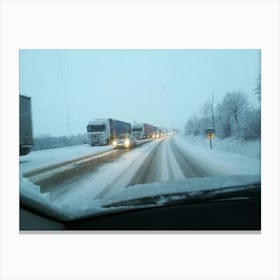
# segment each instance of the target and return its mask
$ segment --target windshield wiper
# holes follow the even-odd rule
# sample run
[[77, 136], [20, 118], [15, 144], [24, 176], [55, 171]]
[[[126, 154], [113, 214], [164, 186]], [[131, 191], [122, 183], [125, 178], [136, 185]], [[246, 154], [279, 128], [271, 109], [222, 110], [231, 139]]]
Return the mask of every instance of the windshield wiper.
[[186, 204], [203, 203], [201, 202], [211, 201], [241, 199], [256, 199], [260, 198], [261, 190], [260, 184], [253, 184], [253, 185], [229, 187], [211, 190], [194, 191], [187, 193], [164, 194], [153, 196], [144, 197], [111, 203], [103, 205], [103, 208], [119, 207], [136, 206], [163, 206], [182, 203]]

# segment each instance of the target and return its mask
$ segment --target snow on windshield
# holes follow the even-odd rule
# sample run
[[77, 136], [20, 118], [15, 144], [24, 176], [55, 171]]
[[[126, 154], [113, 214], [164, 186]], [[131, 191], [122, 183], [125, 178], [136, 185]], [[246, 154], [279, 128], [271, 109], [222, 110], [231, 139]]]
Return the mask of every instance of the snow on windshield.
[[121, 202], [132, 200], [136, 200], [142, 198], [159, 196], [163, 195], [178, 194], [186, 193], [190, 196], [195, 195], [204, 191], [208, 191], [219, 190], [227, 188], [236, 187], [244, 187], [253, 186], [260, 183], [260, 176], [254, 175], [232, 175], [230, 176], [216, 176], [196, 178], [190, 178], [182, 180], [178, 180], [167, 182], [156, 183], [152, 183], [148, 185], [137, 185], [126, 189], [107, 197], [103, 199], [102, 204], [105, 205], [115, 204]]

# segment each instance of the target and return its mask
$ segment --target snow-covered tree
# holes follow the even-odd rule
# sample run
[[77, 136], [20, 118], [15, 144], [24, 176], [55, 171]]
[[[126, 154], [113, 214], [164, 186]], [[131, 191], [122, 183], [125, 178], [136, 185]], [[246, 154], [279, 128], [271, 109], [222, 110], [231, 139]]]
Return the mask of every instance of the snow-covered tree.
[[256, 85], [254, 91], [254, 92], [260, 102], [261, 98], [261, 76], [260, 74], [256, 80]]
[[199, 135], [198, 134], [204, 135], [205, 130], [210, 127], [214, 127], [217, 136], [221, 138], [226, 138], [232, 136], [246, 140], [256, 139], [260, 138], [261, 132], [261, 114], [260, 108], [255, 108], [251, 107], [247, 96], [239, 91], [237, 92], [230, 92], [226, 94], [218, 104], [214, 108], [214, 98], [207, 101], [202, 107], [200, 111], [199, 117], [193, 117], [186, 122], [185, 129], [185, 134]]
[[234, 118], [236, 124], [238, 124], [238, 119], [241, 114], [246, 111], [250, 108], [250, 106], [247, 95], [244, 94], [239, 91], [237, 92], [228, 92], [221, 102], [221, 106], [223, 107], [223, 111], [224, 110], [231, 114]]
[[245, 113], [244, 113], [240, 119], [236, 136], [245, 140], [252, 140], [259, 139], [261, 135], [261, 117], [260, 110], [258, 109], [254, 109]]
[[87, 135], [85, 134], [79, 134], [77, 135], [73, 135], [68, 137], [64, 136], [54, 137], [48, 135], [44, 136], [36, 137], [34, 139], [34, 144], [32, 148], [33, 151], [45, 149], [55, 148], [68, 146], [86, 144], [87, 142]]
[[200, 134], [200, 120], [195, 116], [193, 116], [193, 117], [189, 119], [186, 123], [185, 128], [185, 134], [188, 135], [196, 135]]
[[223, 106], [226, 104], [220, 103], [219, 103], [216, 108], [216, 114], [217, 118], [216, 125], [216, 132], [219, 137], [223, 138], [230, 137], [232, 134], [232, 128], [233, 124], [231, 115], [227, 107], [228, 106]]
[[201, 111], [201, 117], [203, 125], [205, 128], [205, 129], [210, 127], [215, 128], [215, 122], [214, 105], [214, 93], [211, 98], [202, 106]]

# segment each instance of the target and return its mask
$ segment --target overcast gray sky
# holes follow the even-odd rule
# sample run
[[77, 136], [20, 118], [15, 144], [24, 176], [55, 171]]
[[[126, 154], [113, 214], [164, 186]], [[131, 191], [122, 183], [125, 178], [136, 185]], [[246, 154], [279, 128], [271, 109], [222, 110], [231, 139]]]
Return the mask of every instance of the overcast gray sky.
[[46, 134], [56, 136], [85, 133], [88, 122], [93, 119], [109, 117], [128, 122], [142, 122], [162, 127], [183, 129], [187, 120], [200, 110], [201, 106], [214, 94], [217, 103], [229, 91], [239, 90], [248, 95], [250, 99], [254, 99], [255, 82], [260, 73], [260, 50], [55, 50], [20, 50], [20, 94], [32, 97], [32, 111], [34, 136]]

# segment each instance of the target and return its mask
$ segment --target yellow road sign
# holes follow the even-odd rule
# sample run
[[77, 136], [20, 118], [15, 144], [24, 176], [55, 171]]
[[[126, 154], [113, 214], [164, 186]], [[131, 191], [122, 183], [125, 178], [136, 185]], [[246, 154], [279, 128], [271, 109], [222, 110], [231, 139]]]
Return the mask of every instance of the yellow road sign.
[[207, 136], [207, 138], [212, 139], [216, 136], [215, 135], [214, 133], [208, 133]]

